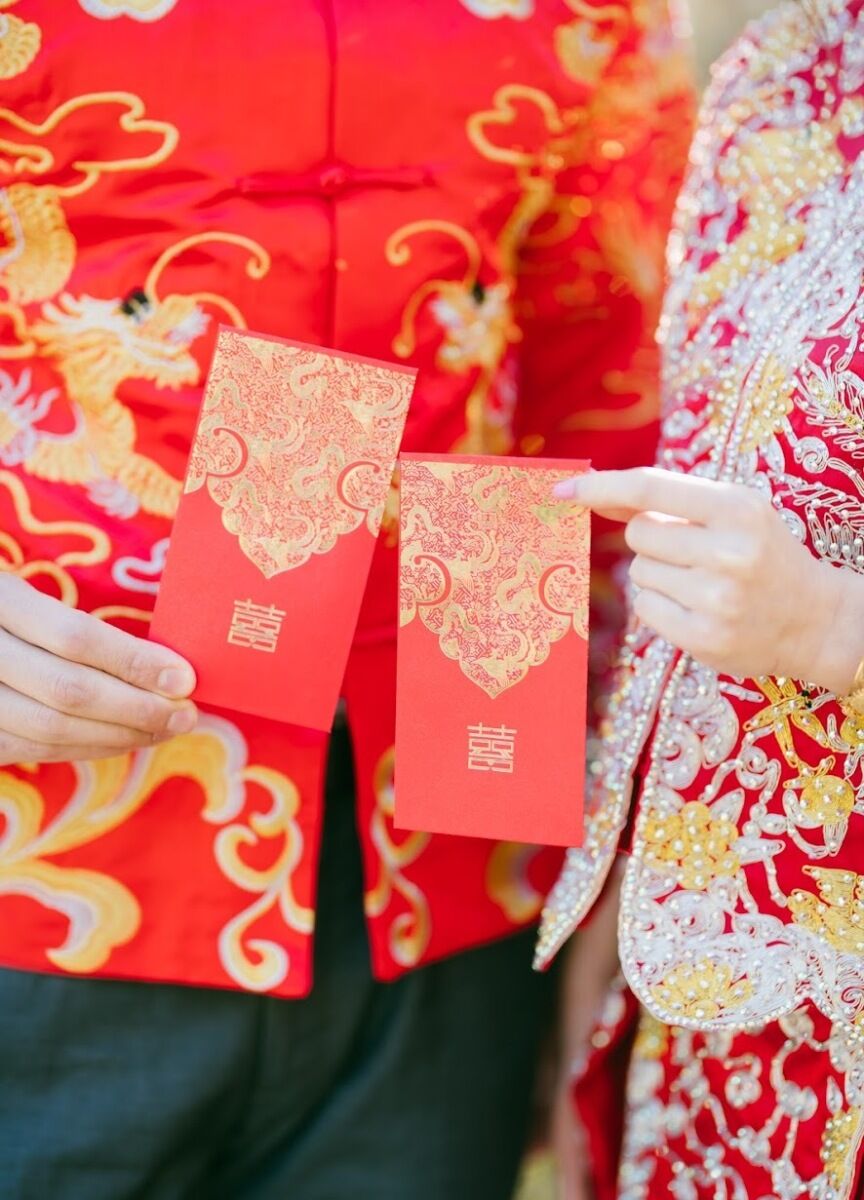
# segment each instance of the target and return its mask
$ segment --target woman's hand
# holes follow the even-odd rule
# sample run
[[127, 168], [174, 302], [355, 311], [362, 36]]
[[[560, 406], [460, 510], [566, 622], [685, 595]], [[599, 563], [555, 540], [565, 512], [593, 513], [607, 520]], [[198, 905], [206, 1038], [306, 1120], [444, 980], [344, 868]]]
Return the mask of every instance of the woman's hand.
[[555, 492], [612, 519], [626, 521], [626, 543], [635, 553], [629, 573], [638, 590], [633, 603], [637, 617], [661, 636], [705, 664], [727, 674], [749, 677], [788, 676], [817, 684], [841, 696], [850, 690], [857, 666], [864, 656], [864, 576], [821, 562], [795, 538], [769, 500], [753, 488], [648, 468], [583, 474], [558, 485]]
[[0, 763], [72, 761], [116, 755], [193, 730], [197, 719], [196, 707], [186, 698], [195, 687], [195, 675], [188, 663], [168, 649], [133, 636], [44, 595], [12, 574], [0, 574]]

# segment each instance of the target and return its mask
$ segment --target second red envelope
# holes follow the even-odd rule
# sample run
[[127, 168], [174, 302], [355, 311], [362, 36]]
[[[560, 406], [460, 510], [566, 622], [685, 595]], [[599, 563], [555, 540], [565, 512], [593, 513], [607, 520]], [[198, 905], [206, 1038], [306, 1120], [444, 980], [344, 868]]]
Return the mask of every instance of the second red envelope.
[[590, 527], [589, 512], [553, 497], [554, 484], [589, 466], [576, 461], [402, 455], [401, 472], [400, 630], [399, 635], [395, 789], [396, 825], [402, 828], [541, 844], [573, 846], [582, 842], [583, 829]]

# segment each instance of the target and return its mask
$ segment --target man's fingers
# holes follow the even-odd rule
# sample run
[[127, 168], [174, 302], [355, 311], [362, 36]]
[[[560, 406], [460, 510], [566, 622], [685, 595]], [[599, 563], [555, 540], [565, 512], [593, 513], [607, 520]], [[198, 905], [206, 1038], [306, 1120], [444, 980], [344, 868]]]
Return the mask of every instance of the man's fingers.
[[156, 739], [152, 734], [112, 724], [67, 715], [19, 693], [4, 684], [0, 684], [0, 727], [8, 735], [34, 742], [60, 747], [95, 746], [111, 750], [116, 754], [153, 744]]
[[21, 640], [0, 629], [0, 681], [46, 706], [65, 714], [137, 729], [147, 733], [165, 736], [190, 732], [196, 722], [196, 710], [189, 701], [174, 701], [133, 686], [103, 672], [68, 661]]
[[742, 508], [747, 502], [745, 488], [655, 468], [636, 468], [622, 471], [599, 471], [577, 476], [556, 488], [555, 493], [559, 498], [568, 498], [605, 515], [656, 512], [701, 525], [711, 524], [722, 513], [727, 513], [738, 504], [740, 493]]
[[117, 749], [103, 746], [77, 745], [50, 745], [16, 737], [8, 734], [0, 733], [0, 767], [28, 763], [78, 762], [115, 757], [120, 753]]
[[0, 625], [10, 633], [61, 658], [103, 671], [134, 686], [177, 699], [188, 697], [195, 688], [195, 677], [191, 666], [168, 648], [130, 635], [86, 614], [62, 605], [58, 601], [43, 595], [15, 576], [4, 574], [0, 576]]

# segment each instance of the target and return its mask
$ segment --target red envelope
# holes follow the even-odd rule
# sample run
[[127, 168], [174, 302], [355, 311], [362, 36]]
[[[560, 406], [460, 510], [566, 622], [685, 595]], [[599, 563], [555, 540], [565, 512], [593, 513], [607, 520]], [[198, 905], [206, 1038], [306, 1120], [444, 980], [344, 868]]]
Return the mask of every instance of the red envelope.
[[589, 466], [585, 461], [401, 455], [400, 627], [399, 631], [395, 795], [396, 824], [401, 828], [549, 845], [579, 845], [583, 835], [590, 524], [587, 510], [553, 499], [554, 484]]
[[195, 700], [320, 730], [330, 730], [416, 375], [409, 369], [227, 328], [220, 331], [151, 628], [151, 637], [174, 648], [191, 662], [199, 676]]

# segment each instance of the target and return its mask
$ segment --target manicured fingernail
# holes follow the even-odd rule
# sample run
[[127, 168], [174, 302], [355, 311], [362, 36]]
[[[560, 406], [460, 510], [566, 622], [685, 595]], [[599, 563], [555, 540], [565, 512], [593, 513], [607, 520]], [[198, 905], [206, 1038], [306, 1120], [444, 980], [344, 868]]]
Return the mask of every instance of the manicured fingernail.
[[195, 678], [191, 669], [183, 667], [171, 667], [163, 670], [158, 677], [157, 686], [161, 693], [169, 697], [183, 698], [187, 696], [195, 689]]
[[191, 706], [185, 706], [172, 714], [167, 723], [167, 729], [169, 733], [176, 736], [191, 732], [194, 728], [197, 722], [197, 710]]
[[558, 499], [573, 499], [578, 495], [579, 479], [576, 477], [561, 481], [554, 486], [553, 491], [553, 495]]

